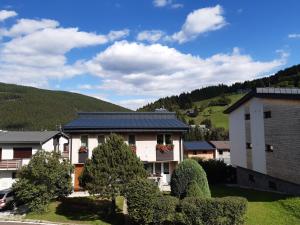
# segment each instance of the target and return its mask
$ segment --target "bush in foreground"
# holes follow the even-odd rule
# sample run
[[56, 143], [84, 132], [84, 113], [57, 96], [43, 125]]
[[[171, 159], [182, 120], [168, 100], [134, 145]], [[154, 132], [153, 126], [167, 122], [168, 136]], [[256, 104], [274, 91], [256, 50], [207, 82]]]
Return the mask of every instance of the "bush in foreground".
[[30, 211], [39, 212], [46, 211], [48, 205], [52, 199], [56, 198], [60, 198], [68, 196], [72, 192], [71, 173], [73, 168], [69, 161], [61, 160], [60, 154], [54, 151], [50, 152], [47, 152], [43, 150], [40, 150], [33, 156], [28, 165], [22, 167], [18, 174], [18, 180], [13, 185], [13, 189], [15, 193], [16, 197], [16, 201], [24, 203], [27, 205]]
[[186, 198], [181, 201], [180, 207], [182, 215], [184, 224], [191, 225], [203, 225], [201, 224], [210, 225], [239, 225], [244, 223], [244, 218], [246, 213], [247, 207], [247, 201], [245, 198], [237, 197], [225, 197], [223, 198], [213, 198], [209, 199], [197, 198]]
[[[193, 190], [194, 197], [202, 197], [207, 198], [211, 197], [211, 195], [207, 179], [206, 174], [202, 167], [200, 166], [198, 162], [192, 159], [186, 159], [178, 165], [176, 169], [174, 171], [171, 178], [171, 194], [174, 196], [181, 198], [181, 199], [187, 196], [187, 193], [190, 188], [190, 191], [189, 196], [192, 196], [191, 193]], [[192, 185], [192, 187], [188, 186]]]

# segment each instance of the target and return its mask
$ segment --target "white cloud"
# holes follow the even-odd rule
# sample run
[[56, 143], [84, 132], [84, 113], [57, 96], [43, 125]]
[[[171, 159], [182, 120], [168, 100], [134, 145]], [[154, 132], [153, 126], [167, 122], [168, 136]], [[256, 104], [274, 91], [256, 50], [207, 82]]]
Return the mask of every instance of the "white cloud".
[[128, 108], [134, 110], [135, 110], [140, 107], [149, 103], [153, 102], [156, 99], [130, 99], [126, 100], [123, 100], [114, 102], [118, 105], [120, 105], [126, 108]]
[[185, 7], [183, 6], [185, 5], [178, 3], [174, 3], [176, 4], [172, 4], [171, 7], [172, 8], [176, 9], [181, 8]]
[[288, 38], [295, 39], [300, 38], [300, 34], [294, 33], [293, 34], [289, 34], [288, 37]]
[[77, 28], [64, 28], [59, 26], [59, 22], [54, 20], [42, 19], [20, 19], [10, 28], [3, 28], [0, 33], [10, 39], [1, 43], [0, 50], [0, 79], [6, 82], [23, 84], [37, 86], [47, 86], [49, 79], [62, 79], [85, 73], [86, 72], [80, 61], [70, 64], [66, 54], [73, 49], [99, 45], [108, 43], [126, 36], [129, 34], [129, 30], [112, 31], [105, 35], [81, 31]]
[[153, 3], [155, 7], [164, 7], [172, 3], [172, 0], [154, 0]]
[[172, 35], [171, 39], [172, 39], [179, 42], [179, 43], [183, 43], [194, 39], [201, 34], [204, 33], [211, 31], [217, 30], [221, 28], [226, 25], [226, 22], [224, 17], [223, 16], [223, 10], [221, 6], [219, 5], [214, 6], [216, 7], [212, 7], [202, 8], [194, 11], [188, 15], [185, 22], [182, 27], [180, 31]]
[[164, 35], [165, 37], [165, 33], [163, 31], [157, 30], [147, 30], [143, 31], [139, 33], [138, 32], [137, 39], [139, 41], [146, 41], [152, 43], [159, 41]]
[[186, 91], [190, 91], [205, 86], [222, 82], [227, 84], [231, 83], [255, 78], [266, 73], [274, 72], [272, 71], [285, 63], [285, 57], [263, 62], [254, 60], [251, 56], [245, 54], [241, 54], [238, 48], [234, 48], [231, 53], [219, 53], [207, 58], [182, 53], [175, 49], [158, 44], [147, 45], [139, 43], [129, 43], [125, 41], [115, 43], [86, 63], [87, 70], [92, 74], [102, 77], [102, 84], [98, 87], [107, 90], [112, 90], [122, 95], [139, 95], [148, 96], [154, 98], [176, 94]]
[[9, 18], [17, 16], [17, 13], [15, 11], [1, 10], [0, 13], [0, 21], [3, 21]]

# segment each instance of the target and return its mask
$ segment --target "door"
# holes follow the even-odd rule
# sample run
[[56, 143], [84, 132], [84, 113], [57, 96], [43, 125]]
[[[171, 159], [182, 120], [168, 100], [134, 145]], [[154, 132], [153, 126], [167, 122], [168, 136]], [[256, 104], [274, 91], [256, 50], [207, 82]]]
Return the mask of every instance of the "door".
[[84, 165], [85, 164], [76, 164], [75, 166], [75, 170], [74, 185], [74, 189], [75, 193], [77, 191], [81, 191], [82, 189], [79, 184], [79, 176], [81, 175]]

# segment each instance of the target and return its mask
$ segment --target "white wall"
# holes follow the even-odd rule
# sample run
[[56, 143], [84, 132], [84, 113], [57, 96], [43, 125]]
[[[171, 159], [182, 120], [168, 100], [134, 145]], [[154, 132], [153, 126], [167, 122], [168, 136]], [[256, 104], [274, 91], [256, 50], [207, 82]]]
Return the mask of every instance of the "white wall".
[[15, 179], [12, 179], [12, 171], [0, 171], [0, 190], [6, 189], [11, 187], [12, 185], [15, 181]]
[[229, 114], [229, 132], [231, 151], [230, 155], [231, 159], [231, 164], [234, 166], [240, 166], [246, 168], [246, 141], [245, 120], [245, 106], [241, 106]]
[[252, 149], [249, 151], [252, 151], [252, 169], [259, 172], [266, 174], [266, 165], [265, 144], [264, 123], [264, 113], [263, 104], [261, 100], [262, 99], [254, 98], [250, 100], [250, 115], [251, 135]]

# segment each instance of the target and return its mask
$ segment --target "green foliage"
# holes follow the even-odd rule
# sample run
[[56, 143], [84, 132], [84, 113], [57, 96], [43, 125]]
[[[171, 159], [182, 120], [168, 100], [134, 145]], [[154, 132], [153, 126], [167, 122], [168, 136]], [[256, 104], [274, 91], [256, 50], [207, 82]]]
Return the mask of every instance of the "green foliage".
[[202, 197], [202, 192], [200, 187], [196, 181], [192, 181], [188, 186], [186, 193], [186, 197]]
[[80, 184], [82, 187], [89, 191], [89, 193], [95, 195], [96, 193], [99, 197], [112, 198], [113, 210], [114, 212], [115, 203], [114, 201], [117, 196], [124, 194], [124, 187], [133, 179], [140, 177], [145, 178], [147, 174], [143, 166], [143, 164], [131, 150], [129, 146], [126, 144], [121, 136], [112, 133], [106, 140], [104, 144], [100, 145], [93, 150], [92, 158], [87, 160], [82, 173], [79, 178]]
[[154, 205], [154, 211], [153, 224], [166, 224], [164, 223], [175, 224], [173, 223], [176, 219], [176, 209], [179, 203], [179, 199], [175, 197], [171, 196], [164, 195], [158, 197]]
[[126, 189], [126, 194], [128, 209], [128, 213], [131, 219], [138, 224], [148, 224], [153, 222], [154, 214], [154, 207], [157, 206], [157, 198], [161, 195], [157, 186], [154, 182], [146, 179], [136, 179], [131, 181], [128, 185]]
[[60, 124], [64, 124], [77, 117], [77, 112], [82, 111], [128, 111], [127, 109], [95, 98], [79, 94], [61, 91], [44, 90], [30, 87], [8, 84], [0, 83], [0, 118], [6, 118], [1, 120], [0, 121], [0, 129], [9, 130], [52, 130], [57, 128], [56, 126]]
[[225, 106], [230, 104], [231, 103], [231, 99], [226, 96], [223, 93], [223, 95], [215, 100], [210, 101], [208, 105], [209, 106]]
[[236, 225], [243, 224], [247, 208], [247, 201], [245, 198], [237, 197], [211, 198], [205, 198], [207, 199], [190, 197], [182, 200], [180, 205], [181, 211], [183, 215], [184, 224], [191, 225]]
[[212, 123], [210, 119], [206, 119], [204, 120], [200, 123], [206, 126], [206, 128], [210, 129], [211, 127], [212, 129]]
[[195, 121], [192, 119], [190, 119], [188, 123], [190, 125], [195, 125]]
[[289, 198], [284, 200], [280, 200], [279, 202], [283, 207], [284, 208], [296, 217], [300, 219], [300, 197], [295, 197], [297, 198]]
[[230, 183], [235, 183], [236, 181], [236, 169], [230, 165], [228, 165], [222, 161], [213, 159], [207, 160], [197, 159], [198, 162], [202, 167], [206, 173], [209, 184], [213, 184]]
[[182, 198], [186, 197], [188, 188], [189, 186], [193, 181], [197, 183], [201, 191], [198, 196], [205, 197], [203, 198], [208, 198], [211, 196], [205, 171], [203, 169], [195, 160], [191, 159], [185, 159], [184, 161], [180, 163], [174, 171], [171, 178], [171, 194], [180, 198]]
[[61, 160], [59, 153], [54, 152], [47, 152], [40, 149], [31, 159], [28, 165], [22, 167], [22, 168], [18, 173], [18, 178], [17, 182], [13, 184], [13, 189], [16, 194], [16, 200], [20, 202], [26, 203], [30, 211], [38, 212], [47, 210], [47, 207], [51, 200], [55, 198], [60, 198], [68, 196], [72, 192], [71, 173], [73, 169], [72, 165], [67, 160]]

